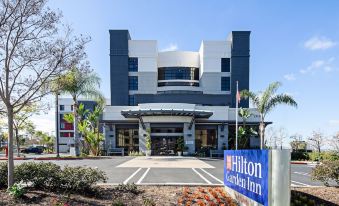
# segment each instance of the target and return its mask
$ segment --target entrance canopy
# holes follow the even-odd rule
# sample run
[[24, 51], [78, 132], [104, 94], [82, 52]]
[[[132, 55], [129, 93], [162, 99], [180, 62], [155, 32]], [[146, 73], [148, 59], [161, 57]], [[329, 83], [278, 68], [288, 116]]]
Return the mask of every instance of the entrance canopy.
[[122, 110], [121, 113], [125, 118], [136, 118], [144, 116], [191, 116], [197, 118], [208, 118], [213, 115], [213, 111], [200, 110], [196, 110], [178, 109], [141, 109], [137, 110]]

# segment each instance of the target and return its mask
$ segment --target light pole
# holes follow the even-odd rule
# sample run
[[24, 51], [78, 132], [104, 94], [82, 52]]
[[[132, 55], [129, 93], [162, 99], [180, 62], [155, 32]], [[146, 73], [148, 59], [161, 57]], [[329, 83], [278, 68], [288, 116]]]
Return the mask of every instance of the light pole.
[[58, 100], [59, 92], [56, 92], [55, 99], [56, 97], [55, 102], [55, 120], [56, 124], [55, 122], [56, 130], [55, 128], [56, 134], [55, 133], [56, 139], [56, 145], [57, 143], [56, 147], [57, 157], [58, 158], [60, 157], [59, 150], [59, 111], [58, 113], [59, 109], [59, 104]]

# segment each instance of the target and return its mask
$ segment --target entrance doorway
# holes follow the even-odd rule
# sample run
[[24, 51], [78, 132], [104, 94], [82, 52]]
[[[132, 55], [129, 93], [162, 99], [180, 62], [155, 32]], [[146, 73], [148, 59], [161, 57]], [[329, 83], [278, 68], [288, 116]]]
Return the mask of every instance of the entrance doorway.
[[175, 155], [176, 153], [176, 144], [178, 136], [154, 136], [150, 139], [152, 139], [152, 149], [153, 155]]

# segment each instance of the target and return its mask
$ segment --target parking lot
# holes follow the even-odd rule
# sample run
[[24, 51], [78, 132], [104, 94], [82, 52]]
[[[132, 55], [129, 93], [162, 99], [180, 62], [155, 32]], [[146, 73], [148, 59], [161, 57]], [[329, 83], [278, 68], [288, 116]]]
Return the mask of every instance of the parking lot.
[[[85, 166], [97, 168], [106, 172], [108, 179], [106, 184], [115, 185], [123, 183], [135, 183], [139, 185], [223, 185], [223, 161], [219, 159], [215, 159], [203, 158], [199, 159], [194, 157], [153, 157], [149, 158], [143, 157], [113, 157], [108, 159], [84, 160], [64, 160], [50, 161], [62, 166], [68, 165], [71, 166]], [[309, 165], [291, 165], [291, 186], [321, 186], [322, 183], [313, 181], [311, 180], [310, 173], [313, 166]], [[15, 164], [19, 164], [25, 161], [33, 161], [31, 160], [18, 160]]]

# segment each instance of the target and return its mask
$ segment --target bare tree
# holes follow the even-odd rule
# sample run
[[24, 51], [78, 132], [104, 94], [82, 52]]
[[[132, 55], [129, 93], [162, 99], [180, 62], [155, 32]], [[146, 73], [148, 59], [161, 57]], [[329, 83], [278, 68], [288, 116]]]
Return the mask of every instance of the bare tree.
[[279, 145], [280, 149], [283, 149], [284, 140], [286, 139], [288, 135], [286, 129], [284, 127], [280, 127], [277, 132], [277, 142], [276, 140], [278, 147]]
[[270, 148], [276, 148], [277, 144], [277, 133], [276, 129], [272, 126], [271, 126], [266, 129], [265, 130], [266, 141], [265, 145], [266, 145]]
[[69, 27], [63, 28], [60, 26], [61, 13], [53, 11], [46, 6], [47, 0], [0, 0], [0, 99], [3, 103], [7, 117], [9, 137], [8, 144], [9, 153], [8, 156], [8, 188], [13, 185], [14, 178], [13, 171], [14, 167], [13, 152], [13, 119], [14, 115], [21, 111], [26, 105], [41, 101], [41, 98], [50, 93], [49, 85], [54, 78], [70, 68], [85, 56], [84, 46], [89, 39], [74, 37]]
[[28, 129], [30, 128], [32, 123], [29, 119], [30, 118], [34, 115], [39, 115], [41, 111], [42, 112], [47, 111], [48, 107], [49, 109], [48, 105], [43, 104], [39, 105], [38, 104], [34, 104], [32, 105], [27, 105], [20, 111], [13, 116], [13, 125], [15, 136], [17, 147], [17, 156], [20, 157], [20, 144], [19, 131]]
[[321, 151], [321, 147], [323, 147], [325, 143], [325, 141], [326, 141], [323, 133], [319, 131], [313, 131], [311, 136], [308, 138], [308, 142], [312, 148], [316, 150], [319, 154]]
[[337, 132], [332, 138], [330, 142], [331, 145], [334, 151], [339, 154], [339, 132]]
[[307, 148], [307, 144], [303, 139], [302, 135], [295, 133], [297, 134], [295, 134], [291, 136], [290, 135], [291, 142], [290, 140], [290, 144], [292, 151], [297, 151], [304, 150], [304, 152]]

